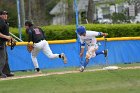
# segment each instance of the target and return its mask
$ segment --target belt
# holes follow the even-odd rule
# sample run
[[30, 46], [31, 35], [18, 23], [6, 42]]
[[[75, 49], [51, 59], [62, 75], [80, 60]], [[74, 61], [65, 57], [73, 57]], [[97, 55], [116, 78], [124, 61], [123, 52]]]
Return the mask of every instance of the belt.
[[43, 40], [45, 39], [40, 39], [42, 40], [39, 40], [33, 43], [38, 43]]
[[87, 44], [87, 46], [96, 46], [98, 44]]

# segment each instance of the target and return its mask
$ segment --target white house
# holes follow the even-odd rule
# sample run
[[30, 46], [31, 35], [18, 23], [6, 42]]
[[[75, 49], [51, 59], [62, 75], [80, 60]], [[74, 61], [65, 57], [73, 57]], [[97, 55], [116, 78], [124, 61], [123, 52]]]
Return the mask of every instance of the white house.
[[[94, 0], [95, 5], [96, 7], [95, 6], [95, 11], [93, 20], [105, 19], [109, 19], [108, 16], [109, 15], [115, 12], [122, 12], [124, 9], [129, 8], [130, 10], [128, 3], [117, 4], [111, 5], [104, 3], [103, 0]], [[66, 13], [67, 6], [65, 2], [62, 2], [65, 0], [63, 0], [59, 2], [50, 12], [51, 15], [55, 15], [54, 16], [52, 20], [52, 24], [55, 25], [61, 24], [63, 25], [67, 24]], [[90, 0], [77, 0], [78, 4], [79, 20], [81, 23], [80, 19], [81, 21], [81, 16], [82, 12], [87, 13], [88, 5], [88, 1]], [[131, 12], [131, 15], [135, 16], [135, 12], [134, 11], [132, 7], [131, 6], [131, 11], [132, 11], [134, 12]], [[136, 19], [140, 19], [140, 15], [139, 14], [136, 18]], [[113, 0], [112, 1], [113, 3]]]
[[65, 3], [61, 1], [58, 3], [57, 4], [50, 12], [51, 15], [54, 15], [52, 22], [53, 25], [59, 25], [57, 24], [65, 25], [66, 23], [66, 19], [65, 12], [67, 7]]

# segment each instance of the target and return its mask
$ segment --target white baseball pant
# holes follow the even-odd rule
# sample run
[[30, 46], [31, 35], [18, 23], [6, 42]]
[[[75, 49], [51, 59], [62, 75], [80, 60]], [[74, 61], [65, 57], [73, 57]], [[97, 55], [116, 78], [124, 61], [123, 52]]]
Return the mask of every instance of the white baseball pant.
[[87, 46], [87, 49], [86, 58], [89, 59], [96, 56], [96, 53], [95, 53], [98, 48], [98, 45], [96, 44], [94, 44], [90, 46]]
[[37, 54], [38, 54], [40, 50], [42, 50], [44, 54], [50, 58], [59, 58], [59, 54], [53, 54], [51, 50], [47, 41], [45, 40], [41, 40], [40, 42], [36, 43], [34, 43], [34, 48], [31, 52], [31, 58], [33, 62], [35, 68], [39, 68], [38, 62], [36, 56], [37, 58]]

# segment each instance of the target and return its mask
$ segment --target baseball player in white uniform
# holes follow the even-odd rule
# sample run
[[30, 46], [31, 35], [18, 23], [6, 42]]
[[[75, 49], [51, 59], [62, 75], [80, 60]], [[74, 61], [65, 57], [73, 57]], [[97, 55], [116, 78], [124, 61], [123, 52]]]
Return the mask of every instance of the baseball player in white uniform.
[[29, 39], [28, 37], [28, 42], [32, 41], [33, 43], [33, 50], [31, 52], [31, 58], [33, 62], [35, 69], [37, 72], [41, 72], [39, 68], [38, 62], [36, 57], [40, 50], [42, 50], [44, 54], [50, 58], [61, 58], [64, 62], [65, 65], [67, 63], [67, 59], [64, 53], [58, 54], [53, 54], [50, 48], [48, 43], [45, 39], [45, 37], [44, 33], [42, 29], [38, 27], [34, 27], [32, 22], [31, 21], [27, 21], [25, 22], [26, 34], [27, 32]]
[[87, 46], [86, 59], [83, 65], [81, 66], [80, 71], [83, 72], [88, 63], [90, 59], [100, 54], [104, 54], [105, 58], [107, 56], [108, 50], [105, 50], [96, 52], [97, 49], [98, 51], [98, 46], [96, 38], [96, 36], [106, 36], [109, 34], [107, 33], [99, 32], [86, 30], [84, 26], [80, 26], [77, 28], [77, 32], [80, 40], [81, 46], [80, 57], [82, 57], [84, 52], [85, 44]]

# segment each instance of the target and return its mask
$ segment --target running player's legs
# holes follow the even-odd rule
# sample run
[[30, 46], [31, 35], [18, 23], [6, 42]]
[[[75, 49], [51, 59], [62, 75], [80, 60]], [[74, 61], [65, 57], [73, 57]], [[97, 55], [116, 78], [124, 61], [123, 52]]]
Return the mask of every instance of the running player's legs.
[[98, 48], [98, 46], [90, 46], [90, 48], [89, 46], [86, 54], [86, 58], [82, 67], [83, 68], [79, 68], [82, 69], [79, 71], [83, 72], [84, 68], [86, 67], [89, 62], [90, 58], [95, 57], [96, 56], [95, 52]]
[[38, 62], [36, 56], [37, 58], [37, 55], [40, 50], [41, 49], [39, 49], [36, 47], [35, 46], [31, 53], [31, 58], [33, 62], [35, 68], [39, 68]]
[[42, 49], [44, 54], [50, 58], [59, 58], [59, 54], [53, 54], [49, 46], [48, 42], [44, 40], [43, 42], [43, 46], [44, 45]]
[[98, 46], [96, 45], [94, 46], [92, 46], [88, 47], [88, 49], [86, 55], [86, 59], [89, 59], [96, 56], [96, 52], [95, 54], [96, 50], [98, 50]]

